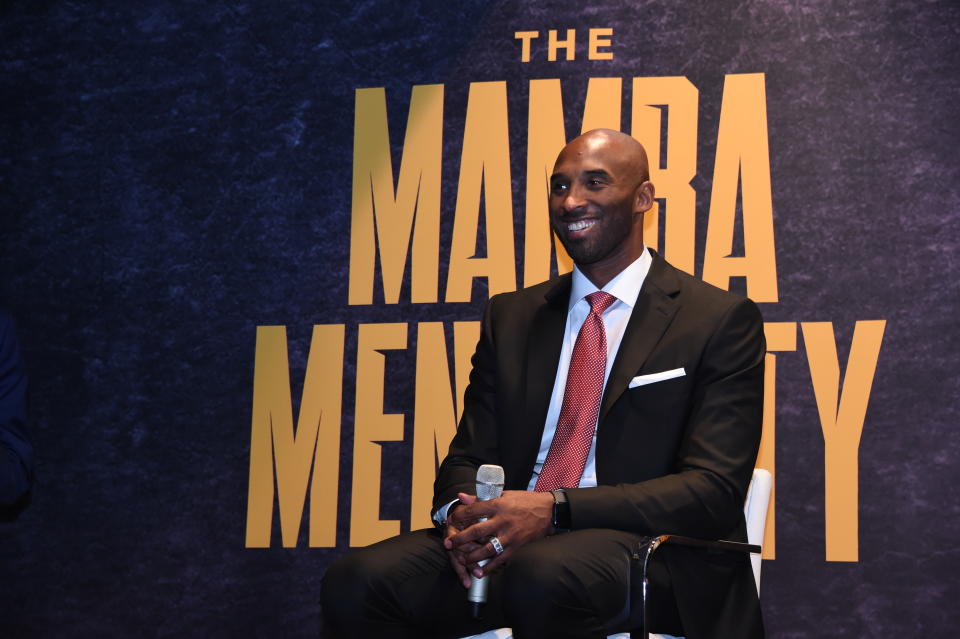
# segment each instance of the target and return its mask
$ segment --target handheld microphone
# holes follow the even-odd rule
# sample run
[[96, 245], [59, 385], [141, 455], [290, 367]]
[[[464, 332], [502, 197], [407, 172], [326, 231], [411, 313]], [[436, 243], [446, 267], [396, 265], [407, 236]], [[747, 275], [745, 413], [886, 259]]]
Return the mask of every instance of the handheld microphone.
[[[478, 469], [476, 480], [476, 493], [478, 502], [499, 498], [503, 491], [505, 475], [504, 470], [501, 466], [485, 464]], [[471, 577], [471, 585], [468, 591], [468, 599], [472, 604], [473, 617], [480, 619], [482, 611], [482, 607], [487, 601], [488, 577], [481, 578]], [[489, 560], [482, 560], [478, 564], [483, 567]], [[481, 522], [487, 518], [481, 518]]]

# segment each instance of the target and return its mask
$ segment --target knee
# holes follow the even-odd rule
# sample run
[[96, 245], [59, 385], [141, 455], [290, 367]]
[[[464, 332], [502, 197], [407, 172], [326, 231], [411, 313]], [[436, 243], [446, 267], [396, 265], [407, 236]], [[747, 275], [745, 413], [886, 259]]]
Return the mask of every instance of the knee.
[[326, 571], [321, 584], [321, 604], [325, 620], [335, 627], [346, 627], [362, 616], [365, 604], [376, 589], [378, 571], [376, 562], [361, 548], [348, 553], [338, 558]]
[[504, 616], [513, 628], [516, 637], [590, 637], [604, 635], [604, 616], [592, 600], [591, 589], [584, 582], [584, 571], [568, 564], [569, 548], [547, 541], [530, 543], [512, 558], [504, 573], [503, 606]]
[[504, 606], [506, 614], [510, 617], [529, 615], [532, 610], [548, 610], [558, 605], [569, 605], [571, 597], [575, 596], [576, 589], [572, 588], [561, 561], [552, 553], [546, 550], [544, 545], [533, 543], [525, 547], [512, 558], [504, 574]]

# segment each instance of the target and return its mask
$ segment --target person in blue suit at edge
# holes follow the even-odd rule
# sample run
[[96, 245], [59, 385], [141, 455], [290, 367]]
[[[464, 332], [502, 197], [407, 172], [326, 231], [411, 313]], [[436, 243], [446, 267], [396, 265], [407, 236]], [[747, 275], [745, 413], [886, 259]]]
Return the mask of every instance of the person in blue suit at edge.
[[27, 421], [27, 381], [13, 320], [9, 314], [0, 311], [0, 519], [9, 519], [15, 516], [22, 507], [26, 505], [33, 479], [33, 448], [28, 434]]

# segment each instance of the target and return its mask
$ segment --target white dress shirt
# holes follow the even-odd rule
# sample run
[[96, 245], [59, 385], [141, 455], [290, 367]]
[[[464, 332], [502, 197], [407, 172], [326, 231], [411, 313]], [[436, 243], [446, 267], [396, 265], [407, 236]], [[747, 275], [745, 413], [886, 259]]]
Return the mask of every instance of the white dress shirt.
[[[567, 318], [559, 362], [538, 454], [527, 489], [533, 491], [554, 437], [562, 403], [572, 354], [579, 331], [590, 312], [590, 306], [585, 296], [602, 289], [617, 299], [602, 315], [607, 341], [607, 358], [604, 376], [604, 388], [641, 288], [652, 262], [651, 253], [644, 248], [642, 255], [600, 289], [599, 289], [574, 265]], [[594, 424], [593, 440], [578, 487], [595, 487], [597, 483], [595, 454], [596, 450], [596, 424]], [[434, 518], [440, 524], [445, 523], [447, 512], [455, 500], [436, 511]]]
[[[645, 248], [642, 255], [600, 289], [598, 289], [575, 265], [572, 278], [572, 285], [564, 336], [559, 362], [538, 454], [527, 489], [533, 491], [552, 443], [561, 409], [573, 350], [579, 332], [590, 311], [590, 304], [585, 298], [592, 293], [601, 290], [615, 297], [616, 301], [608, 307], [602, 316], [607, 340], [607, 354], [603, 385], [604, 389], [629, 320], [652, 260], [650, 253]], [[592, 443], [578, 487], [593, 487], [597, 485], [595, 452], [596, 448], [596, 422]]]

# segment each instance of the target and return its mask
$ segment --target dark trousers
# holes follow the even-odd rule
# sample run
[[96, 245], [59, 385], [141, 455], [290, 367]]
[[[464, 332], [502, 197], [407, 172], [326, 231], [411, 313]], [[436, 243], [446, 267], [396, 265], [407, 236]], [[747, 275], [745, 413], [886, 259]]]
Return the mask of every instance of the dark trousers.
[[[465, 591], [453, 571], [439, 531], [427, 529], [407, 533], [349, 553], [339, 558], [328, 570], [322, 584], [324, 639], [345, 638], [382, 638], [461, 637], [499, 627], [512, 626], [516, 639], [557, 638], [602, 638], [608, 634], [642, 626], [642, 611], [628, 607], [631, 554], [643, 536], [606, 529], [579, 530], [539, 540], [521, 548], [503, 569], [492, 575], [483, 620], [473, 620]], [[678, 635], [683, 634], [666, 569], [655, 564], [651, 566], [651, 631]]]

